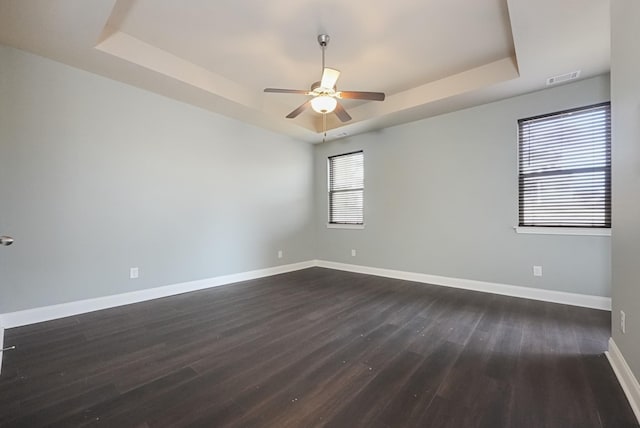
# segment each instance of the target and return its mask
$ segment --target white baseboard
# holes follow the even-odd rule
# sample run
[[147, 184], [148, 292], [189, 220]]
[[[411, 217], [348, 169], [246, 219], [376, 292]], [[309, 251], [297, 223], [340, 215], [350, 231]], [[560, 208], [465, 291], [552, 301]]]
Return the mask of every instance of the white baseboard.
[[[314, 266], [424, 283], [504, 295], [605, 310], [611, 310], [611, 299], [605, 297], [585, 295], [480, 281], [363, 266], [320, 260], [311, 260], [302, 262], [217, 277], [175, 284], [108, 296], [0, 314], [0, 349], [3, 345], [5, 328], [12, 328], [95, 311], [189, 292], [309, 268]], [[0, 372], [3, 365], [0, 357]]]
[[609, 338], [609, 351], [605, 353], [620, 384], [639, 423], [640, 423], [640, 385], [613, 339], [614, 338]]
[[[0, 349], [4, 348], [4, 327], [0, 321]], [[0, 372], [1, 374], [2, 367], [2, 363], [4, 352], [0, 352]]]
[[481, 281], [448, 277], [411, 272], [378, 268], [327, 261], [315, 260], [315, 266], [366, 274], [443, 286], [490, 293], [522, 298], [604, 310], [611, 310], [611, 299], [606, 297], [587, 295], [527, 287]]
[[184, 293], [274, 275], [303, 269], [315, 266], [314, 260], [256, 270], [199, 280], [140, 290], [126, 293], [83, 300], [7, 313], [0, 315], [0, 324], [7, 328], [11, 328], [70, 316], [100, 310]]
[[585, 295], [495, 283], [379, 268], [320, 260], [312, 260], [302, 262], [217, 277], [175, 284], [114, 295], [0, 314], [0, 327], [11, 328], [70, 316], [184, 293], [298, 270], [316, 266], [334, 269], [431, 284], [491, 293], [605, 310], [611, 310], [611, 299], [605, 297]]

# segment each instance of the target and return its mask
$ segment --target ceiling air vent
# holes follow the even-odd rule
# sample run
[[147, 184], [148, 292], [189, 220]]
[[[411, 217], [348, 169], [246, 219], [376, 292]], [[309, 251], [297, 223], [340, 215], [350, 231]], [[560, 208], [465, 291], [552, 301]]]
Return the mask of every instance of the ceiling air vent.
[[548, 78], [546, 82], [547, 85], [553, 85], [561, 83], [578, 78], [580, 74], [580, 70], [576, 71]]

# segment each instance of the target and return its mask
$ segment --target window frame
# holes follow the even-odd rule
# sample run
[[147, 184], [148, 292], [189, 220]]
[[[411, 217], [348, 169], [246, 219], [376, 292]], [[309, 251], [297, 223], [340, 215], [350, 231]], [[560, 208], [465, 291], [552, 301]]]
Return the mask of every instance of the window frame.
[[[364, 229], [365, 223], [365, 212], [364, 208], [365, 186], [364, 163], [364, 150], [360, 149], [344, 153], [333, 155], [327, 157], [327, 215], [327, 228], [338, 229]], [[331, 164], [331, 159], [334, 158], [357, 154], [358, 153], [362, 153], [362, 169], [363, 177], [362, 188], [350, 189], [348, 190], [360, 190], [362, 193], [362, 198], [363, 202], [362, 207], [362, 223], [349, 223], [333, 222], [332, 219], [332, 198], [331, 200], [332, 193], [337, 192], [331, 190], [331, 177], [332, 173]]]
[[[517, 178], [517, 225], [513, 228], [517, 233], [532, 234], [573, 235], [610, 236], [611, 232], [611, 115], [610, 101], [607, 101], [535, 116], [523, 118], [517, 121], [517, 168], [516, 172]], [[605, 175], [605, 197], [604, 201], [607, 208], [604, 225], [596, 225], [590, 226], [586, 225], [544, 224], [523, 224], [523, 208], [522, 183], [523, 176], [528, 175], [522, 173], [521, 154], [522, 147], [521, 135], [523, 122], [559, 116], [606, 106], [607, 106], [609, 118], [608, 138], [605, 142], [608, 155], [608, 163], [602, 168]], [[563, 169], [558, 169], [559, 173]]]

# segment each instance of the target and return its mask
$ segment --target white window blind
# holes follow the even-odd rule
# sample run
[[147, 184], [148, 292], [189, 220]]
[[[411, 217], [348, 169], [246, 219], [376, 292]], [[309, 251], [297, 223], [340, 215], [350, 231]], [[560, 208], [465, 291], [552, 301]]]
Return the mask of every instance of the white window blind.
[[364, 173], [364, 159], [362, 151], [333, 156], [328, 158], [329, 180], [329, 223], [334, 224], [354, 224], [359, 225], [363, 224]]
[[531, 226], [560, 227], [594, 227], [611, 228], [611, 120], [609, 103], [602, 104], [519, 120], [519, 225], [524, 227]]

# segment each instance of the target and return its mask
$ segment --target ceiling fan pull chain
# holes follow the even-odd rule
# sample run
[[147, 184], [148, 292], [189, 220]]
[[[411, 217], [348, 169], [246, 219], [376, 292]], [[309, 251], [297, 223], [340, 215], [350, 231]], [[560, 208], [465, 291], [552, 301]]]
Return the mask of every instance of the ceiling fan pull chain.
[[325, 143], [326, 141], [326, 113], [323, 113], [323, 141], [321, 142]]

